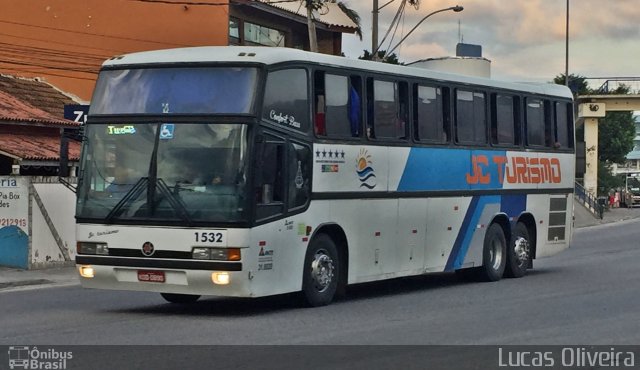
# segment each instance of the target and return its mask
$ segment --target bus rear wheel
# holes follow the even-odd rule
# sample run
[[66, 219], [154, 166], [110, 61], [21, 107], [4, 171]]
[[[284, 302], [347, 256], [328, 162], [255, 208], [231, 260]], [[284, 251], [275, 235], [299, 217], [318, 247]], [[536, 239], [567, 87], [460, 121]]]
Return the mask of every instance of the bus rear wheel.
[[302, 291], [307, 304], [312, 307], [327, 305], [333, 300], [337, 290], [339, 273], [339, 263], [337, 249], [333, 240], [327, 234], [318, 234], [311, 242], [307, 249], [304, 262]]
[[502, 227], [497, 223], [492, 223], [485, 234], [483, 249], [483, 265], [479, 270], [479, 277], [485, 281], [497, 281], [501, 279], [505, 270], [507, 246], [506, 239]]
[[512, 240], [507, 251], [507, 262], [505, 272], [505, 276], [510, 277], [518, 278], [525, 275], [526, 271], [530, 264], [531, 254], [531, 244], [528, 229], [523, 223], [518, 222], [514, 228]]
[[192, 303], [197, 301], [200, 297], [200, 295], [181, 294], [167, 293], [161, 293], [161, 296], [167, 301], [171, 303], [184, 304]]

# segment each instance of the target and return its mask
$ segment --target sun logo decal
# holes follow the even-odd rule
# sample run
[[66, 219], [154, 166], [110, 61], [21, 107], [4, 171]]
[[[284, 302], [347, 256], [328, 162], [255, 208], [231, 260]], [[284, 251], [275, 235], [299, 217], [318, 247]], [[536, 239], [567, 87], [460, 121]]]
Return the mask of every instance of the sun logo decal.
[[376, 187], [377, 184], [375, 172], [372, 166], [371, 156], [366, 149], [361, 149], [356, 159], [356, 172], [359, 178], [360, 183], [361, 181], [360, 187], [364, 187], [368, 189], [372, 189]]

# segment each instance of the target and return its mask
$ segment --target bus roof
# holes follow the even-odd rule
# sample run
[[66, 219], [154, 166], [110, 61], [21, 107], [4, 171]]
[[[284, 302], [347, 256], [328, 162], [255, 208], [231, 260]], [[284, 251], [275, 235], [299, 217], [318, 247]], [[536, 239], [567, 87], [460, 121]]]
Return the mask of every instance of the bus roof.
[[318, 53], [313, 53], [291, 48], [266, 47], [222, 46], [207, 46], [201, 47], [178, 48], [134, 53], [112, 57], [103, 63], [103, 67], [123, 67], [137, 65], [181, 63], [200, 63], [213, 62], [244, 63], [248, 62], [269, 65], [287, 62], [301, 62], [353, 69], [364, 71], [386, 73], [411, 77], [418, 77], [471, 85], [487, 86], [496, 88], [569, 98], [573, 98], [571, 92], [566, 86], [549, 83], [531, 83], [498, 81], [493, 79], [453, 74], [420, 68], [354, 59]]

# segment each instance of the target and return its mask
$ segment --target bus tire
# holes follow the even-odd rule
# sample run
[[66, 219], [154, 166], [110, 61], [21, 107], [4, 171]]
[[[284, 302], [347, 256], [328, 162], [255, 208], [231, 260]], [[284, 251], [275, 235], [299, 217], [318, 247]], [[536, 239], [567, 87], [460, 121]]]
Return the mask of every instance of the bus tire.
[[309, 306], [314, 307], [326, 305], [332, 301], [336, 293], [338, 285], [339, 269], [339, 263], [337, 249], [333, 240], [327, 234], [318, 234], [311, 242], [307, 249], [304, 262], [302, 291], [305, 301]]
[[161, 296], [167, 301], [171, 303], [184, 304], [193, 303], [197, 301], [200, 297], [200, 295], [181, 294], [167, 293], [161, 293]]
[[508, 248], [507, 249], [507, 261], [505, 271], [505, 276], [509, 277], [518, 278], [523, 277], [526, 273], [527, 268], [530, 266], [531, 258], [531, 241], [527, 227], [523, 223], [518, 222], [513, 231], [512, 239]]
[[483, 266], [478, 270], [480, 279], [486, 281], [497, 281], [502, 278], [506, 264], [506, 239], [502, 228], [498, 223], [494, 223], [489, 226], [485, 235], [483, 249]]

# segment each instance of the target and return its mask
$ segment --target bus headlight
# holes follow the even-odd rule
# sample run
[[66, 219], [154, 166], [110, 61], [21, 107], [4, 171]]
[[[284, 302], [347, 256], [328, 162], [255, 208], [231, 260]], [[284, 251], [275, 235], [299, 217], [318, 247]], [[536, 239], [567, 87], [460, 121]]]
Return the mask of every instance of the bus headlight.
[[79, 273], [82, 277], [87, 278], [93, 278], [94, 276], [94, 270], [92, 266], [82, 265], [84, 266], [79, 266]]
[[241, 255], [240, 248], [216, 248], [194, 247], [192, 250], [192, 258], [195, 259], [215, 260], [228, 261], [241, 261]]
[[229, 284], [230, 280], [230, 277], [228, 272], [213, 272], [211, 276], [212, 276], [212, 281], [214, 284], [221, 285], [225, 285]]
[[104, 255], [109, 255], [108, 245], [105, 243], [80, 242], [77, 243], [77, 244], [77, 253], [80, 254]]

